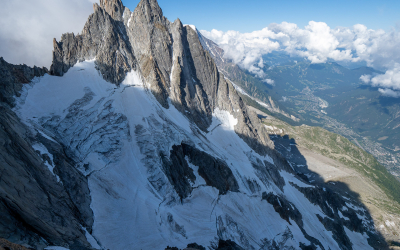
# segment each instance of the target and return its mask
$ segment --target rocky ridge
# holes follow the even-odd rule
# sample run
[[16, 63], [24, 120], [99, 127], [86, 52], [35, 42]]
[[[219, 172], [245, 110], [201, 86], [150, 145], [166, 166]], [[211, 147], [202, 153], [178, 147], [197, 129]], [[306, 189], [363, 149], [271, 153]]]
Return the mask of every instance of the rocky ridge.
[[50, 70], [51, 74], [61, 76], [69, 70], [76, 62], [96, 58], [96, 64], [104, 79], [117, 85], [121, 83], [127, 72], [134, 68], [141, 72], [149, 88], [157, 99], [164, 107], [168, 107], [168, 97], [175, 107], [193, 121], [204, 131], [211, 125], [212, 112], [217, 108], [229, 111], [238, 119], [238, 124], [235, 128], [237, 133], [257, 152], [263, 155], [267, 154], [268, 148], [273, 148], [273, 144], [265, 135], [265, 131], [254, 114], [249, 112], [231, 84], [226, 81], [224, 77], [218, 70], [210, 54], [203, 49], [196, 31], [188, 26], [183, 26], [179, 18], [172, 24], [164, 17], [161, 9], [155, 0], [141, 1], [133, 12], [123, 6], [122, 2], [117, 0], [107, 0], [94, 5], [94, 12], [89, 18], [83, 30], [81, 35], [64, 34], [59, 42], [54, 41], [53, 63]]
[[4, 103], [10, 106], [14, 106], [14, 96], [19, 97], [23, 84], [29, 83], [35, 77], [39, 77], [49, 72], [46, 68], [39, 68], [37, 67], [31, 68], [25, 65], [13, 65], [8, 63], [0, 56], [0, 102], [4, 104]]
[[[90, 208], [90, 199], [87, 179], [76, 170], [74, 162], [65, 154], [63, 146], [46, 135], [40, 130], [26, 126], [9, 107], [14, 105], [12, 94], [18, 96], [23, 84], [28, 84], [35, 76], [39, 77], [45, 73], [47, 69], [30, 68], [24, 65], [16, 66], [8, 64], [1, 59], [0, 71], [2, 75], [3, 90], [1, 94], [5, 101], [0, 103], [0, 212], [1, 216], [0, 227], [0, 236], [13, 242], [28, 245], [39, 249], [51, 243], [58, 245], [69, 245], [78, 248], [91, 248], [85, 237], [86, 228], [90, 233], [93, 222], [93, 214]], [[52, 171], [48, 170], [50, 165]]]

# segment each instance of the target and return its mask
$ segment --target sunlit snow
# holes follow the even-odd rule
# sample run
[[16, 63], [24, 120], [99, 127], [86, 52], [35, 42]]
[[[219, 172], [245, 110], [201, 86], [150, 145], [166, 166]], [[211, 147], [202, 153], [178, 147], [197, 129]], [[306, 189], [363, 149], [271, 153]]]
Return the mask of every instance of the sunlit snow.
[[[330, 232], [320, 223], [316, 215], [325, 216], [320, 208], [310, 203], [289, 181], [301, 187], [312, 187], [299, 180], [292, 174], [281, 172], [286, 182], [283, 192], [274, 184], [265, 185], [258, 177], [249, 158], [255, 158], [273, 163], [272, 157], [257, 155], [234, 131], [239, 120], [227, 111], [216, 108], [213, 112], [212, 123], [207, 133], [201, 131], [171, 104], [169, 109], [163, 108], [147, 88], [139, 72], [131, 71], [119, 87], [102, 79], [95, 67], [95, 61], [79, 62], [62, 77], [58, 77], [46, 75], [35, 80], [33, 84], [25, 85], [21, 97], [17, 98], [16, 112], [26, 124], [39, 127], [45, 124], [62, 124], [66, 130], [56, 131], [49, 135], [45, 129], [39, 133], [47, 133], [47, 138], [68, 144], [85, 139], [89, 144], [72, 148], [79, 157], [78, 169], [88, 176], [92, 202], [91, 207], [94, 213], [94, 223], [92, 236], [86, 232], [86, 236], [94, 248], [117, 249], [164, 249], [167, 245], [185, 248], [187, 244], [195, 242], [206, 247], [215, 242], [218, 235], [224, 239], [231, 239], [249, 249], [259, 247], [263, 239], [274, 239], [289, 229], [294, 236], [286, 242], [287, 246], [298, 247], [300, 242], [310, 244], [296, 223], [288, 223], [280, 217], [271, 204], [261, 198], [262, 192], [271, 192], [282, 195], [300, 210], [303, 216], [304, 228], [312, 237], [318, 238], [326, 248], [339, 249]], [[226, 162], [237, 180], [240, 192], [229, 192], [225, 195], [220, 195], [217, 189], [206, 185], [206, 181], [198, 174], [198, 167], [188, 164], [194, 171], [197, 180], [191, 184], [194, 188], [189, 197], [180, 200], [165, 174], [159, 159], [158, 151], [168, 156], [173, 145], [179, 145], [183, 142], [189, 142], [209, 154]], [[96, 130], [101, 130], [101, 126], [110, 126], [117, 130], [103, 138], [95, 134]], [[245, 180], [255, 180], [261, 189], [253, 194]], [[71, 126], [63, 125], [72, 119], [71, 112], [83, 116]], [[36, 149], [46, 154], [46, 149], [38, 144]], [[363, 244], [365, 239], [361, 234], [359, 244]], [[85, 163], [88, 169], [81, 168]], [[68, 134], [62, 138], [61, 133]]]

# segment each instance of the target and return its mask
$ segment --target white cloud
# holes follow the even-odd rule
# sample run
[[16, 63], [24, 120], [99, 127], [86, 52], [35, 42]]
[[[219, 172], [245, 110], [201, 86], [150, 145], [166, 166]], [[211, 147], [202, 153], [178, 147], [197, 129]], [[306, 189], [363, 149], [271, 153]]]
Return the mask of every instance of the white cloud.
[[396, 63], [393, 69], [387, 70], [385, 74], [378, 75], [370, 79], [372, 86], [377, 87], [390, 88], [396, 90], [400, 90], [400, 64]]
[[338, 61], [351, 59], [351, 50], [346, 50], [342, 51], [337, 49], [340, 43], [333, 33], [330, 27], [326, 23], [310, 21], [308, 26], [303, 29], [298, 28], [296, 24], [281, 23], [283, 24], [272, 24], [268, 27], [276, 32], [285, 32], [286, 35], [285, 39], [279, 39], [283, 46], [285, 51], [292, 55], [295, 55], [305, 57], [313, 63], [321, 63], [325, 62], [330, 58]]
[[[350, 61], [354, 62], [363, 61], [367, 62], [368, 66], [374, 67], [380, 69], [385, 69], [392, 68], [396, 62], [400, 62], [400, 51], [398, 48], [400, 44], [400, 31], [395, 29], [388, 32], [381, 30], [376, 30], [368, 29], [365, 25], [357, 24], [350, 28], [342, 27], [331, 29], [326, 23], [310, 21], [308, 25], [303, 29], [299, 28], [296, 24], [284, 22], [280, 24], [273, 23], [261, 30], [248, 33], [242, 33], [235, 31], [222, 32], [217, 30], [207, 31], [201, 30], [202, 33], [225, 49], [227, 54], [226, 57], [233, 60], [236, 63], [241, 62], [249, 56], [248, 62], [258, 62], [263, 54], [278, 50], [283, 50], [294, 56], [301, 56], [307, 58], [313, 63], [323, 63], [330, 59], [338, 61]], [[242, 65], [248, 67], [252, 66], [247, 63]]]
[[379, 90], [383, 95], [393, 97], [400, 97], [400, 92], [395, 91], [400, 89], [400, 65], [399, 63], [395, 63], [392, 69], [386, 70], [385, 74], [375, 75], [377, 76], [365, 75], [361, 76], [360, 79], [363, 83], [370, 84], [374, 87], [379, 87], [380, 89]]
[[33, 1], [23, 0], [12, 0], [7, 1], [2, 1], [0, 11], [0, 55], [8, 62], [16, 64], [20, 64], [24, 63], [30, 66], [36, 65], [49, 67], [51, 65], [53, 44], [53, 38], [60, 39], [62, 34], [68, 32], [73, 32], [76, 34], [82, 30], [88, 17], [93, 11], [93, 3], [99, 1], [95, 0], [37, 0]]
[[261, 55], [269, 53], [280, 48], [279, 42], [272, 41], [267, 37], [274, 34], [266, 28], [264, 30], [242, 34], [236, 31], [231, 31], [225, 32], [214, 30], [210, 32], [205, 31], [201, 31], [204, 35], [220, 45], [224, 49], [226, 58], [231, 59], [234, 63], [255, 74], [261, 78], [265, 76], [264, 72], [260, 69], [264, 66]]
[[270, 85], [274, 86], [275, 85], [275, 81], [271, 79], [266, 79], [262, 81]]
[[379, 91], [382, 95], [390, 97], [399, 98], [400, 96], [400, 92], [398, 91], [394, 91], [390, 89], [383, 89], [379, 88]]
[[372, 30], [361, 24], [357, 24], [350, 28], [344, 27], [338, 27], [332, 30], [326, 23], [310, 21], [308, 25], [303, 29], [299, 28], [296, 24], [284, 22], [280, 24], [273, 23], [261, 30], [248, 33], [240, 33], [236, 31], [232, 31], [224, 32], [216, 30], [209, 31], [200, 31], [207, 37], [219, 44], [226, 52], [225, 57], [232, 60], [241, 67], [257, 75], [261, 78], [266, 77], [261, 69], [262, 55], [278, 50], [285, 51], [292, 56], [298, 56], [306, 58], [313, 63], [323, 63], [330, 59], [337, 61], [360, 62], [366, 62], [368, 66], [373, 67], [377, 69], [386, 71], [385, 75], [369, 76], [365, 75], [360, 78], [364, 83], [370, 83], [374, 86], [386, 89], [399, 90], [400, 82], [400, 30], [394, 29], [387, 32], [380, 30]]
[[[326, 23], [310, 21], [308, 25], [302, 29], [295, 24], [284, 22], [280, 24], [274, 23], [263, 29], [249, 33], [242, 33], [235, 31], [224, 32], [216, 30], [209, 31], [201, 31], [204, 35], [219, 44], [225, 51], [225, 57], [230, 59], [238, 65], [261, 78], [266, 76], [263, 70], [264, 65], [262, 55], [279, 50], [285, 51], [291, 55], [305, 57], [313, 63], [323, 63], [330, 59], [338, 61], [349, 61], [354, 62], [365, 61], [370, 66], [387, 72], [384, 74], [375, 76], [363, 75], [360, 80], [373, 86], [381, 88], [380, 92], [392, 97], [400, 87], [400, 31], [396, 29], [388, 31], [368, 29], [365, 25], [357, 24], [350, 28], [342, 27], [331, 29]], [[62, 34], [68, 32], [80, 33], [88, 17], [93, 12], [92, 5], [99, 0], [38, 0], [34, 1], [20, 0], [12, 1], [4, 1], [0, 10], [0, 56], [4, 57], [6, 61], [16, 64], [24, 63], [30, 65], [44, 66], [49, 67], [52, 59], [53, 38], [59, 40]], [[264, 79], [266, 83], [273, 85], [274, 81], [270, 79]]]
[[369, 84], [371, 80], [371, 75], [362, 75], [360, 78], [361, 81], [367, 84]]

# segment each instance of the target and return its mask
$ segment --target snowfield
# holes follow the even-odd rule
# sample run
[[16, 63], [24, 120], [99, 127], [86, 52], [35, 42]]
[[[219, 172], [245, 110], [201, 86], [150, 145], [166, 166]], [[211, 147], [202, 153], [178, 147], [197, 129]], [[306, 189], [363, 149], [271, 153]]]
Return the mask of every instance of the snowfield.
[[[309, 236], [319, 240], [325, 249], [340, 249], [331, 232], [327, 231], [316, 215], [326, 217], [321, 208], [313, 204], [289, 182], [302, 187], [313, 187], [282, 170], [280, 174], [286, 182], [282, 190], [273, 183], [266, 183], [261, 180], [252, 164], [252, 158], [273, 163], [272, 157], [257, 155], [233, 130], [238, 121], [228, 111], [218, 109], [214, 110], [212, 124], [206, 133], [201, 131], [171, 104], [169, 109], [163, 108], [148, 90], [139, 73], [131, 71], [120, 86], [106, 82], [95, 68], [95, 61], [79, 62], [62, 77], [46, 75], [25, 86], [14, 110], [24, 122], [49, 138], [61, 142], [74, 153], [78, 169], [88, 178], [92, 201], [91, 206], [94, 213], [93, 235], [87, 234], [88, 241], [97, 249], [165, 249], [167, 245], [182, 248], [193, 242], [206, 247], [218, 244], [218, 239], [232, 240], [246, 249], [268, 249], [266, 241], [274, 240], [282, 246], [298, 248], [300, 243], [310, 245], [298, 224], [290, 219], [290, 223], [282, 218], [272, 205], [261, 198], [264, 192], [283, 197], [302, 214], [303, 227]], [[188, 143], [216, 158], [223, 160], [230, 168], [239, 185], [239, 192], [228, 192], [223, 195], [214, 187], [208, 186], [198, 172], [198, 167], [186, 160], [194, 171], [196, 178], [191, 195], [181, 200], [165, 173], [159, 155], [160, 151], [168, 158], [173, 146], [183, 142]], [[346, 233], [351, 237], [355, 249], [368, 249], [367, 236], [346, 229]], [[258, 190], [252, 190], [246, 180], [257, 182]], [[37, 145], [38, 150], [45, 152], [46, 148], [42, 145]], [[51, 172], [52, 166], [48, 165]]]

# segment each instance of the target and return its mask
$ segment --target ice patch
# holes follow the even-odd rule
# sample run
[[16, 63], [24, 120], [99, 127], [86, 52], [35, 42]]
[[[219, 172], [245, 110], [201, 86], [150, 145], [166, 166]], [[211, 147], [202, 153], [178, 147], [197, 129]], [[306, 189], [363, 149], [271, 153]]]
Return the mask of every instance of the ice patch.
[[229, 80], [236, 90], [237, 91], [240, 93], [253, 99], [253, 97], [252, 97], [248, 94], [247, 93], [247, 92], [237, 85], [231, 81], [227, 78], [225, 77], [228, 81]]
[[[361, 211], [365, 212], [365, 209], [354, 205], [349, 203], [345, 202], [346, 206], [352, 208], [352, 209], [357, 211]], [[350, 200], [349, 198], [348, 200]]]
[[44, 162], [44, 163], [48, 168], [52, 174], [56, 177], [58, 182], [60, 182], [60, 180], [59, 176], [54, 173], [54, 166], [53, 155], [48, 152], [47, 148], [43, 145], [39, 143], [35, 143], [37, 144], [33, 144], [32, 147], [34, 149], [37, 151], [39, 151], [41, 155], [45, 155], [49, 156], [50, 160], [50, 164], [46, 159]]
[[385, 222], [386, 226], [391, 227], [395, 227], [395, 223], [391, 221], [387, 220]]
[[276, 127], [267, 125], [264, 125], [266, 129], [271, 130], [273, 130], [278, 129]]
[[238, 120], [232, 115], [227, 111], [216, 108], [213, 113], [213, 121], [210, 127], [210, 128], [214, 128], [218, 126], [220, 126], [225, 130], [229, 130], [234, 131], [234, 127], [238, 122]]
[[349, 201], [350, 199], [350, 198], [343, 196], [342, 196], [344, 199]]
[[[274, 126], [264, 125], [266, 129], [270, 132], [273, 132], [275, 134], [283, 134], [285, 131], [282, 129], [280, 129]], [[296, 144], [292, 144], [290, 145], [294, 145]]]
[[133, 14], [134, 13], [132, 13], [127, 23], [128, 29], [130, 26], [130, 22], [132, 18]]
[[101, 248], [98, 244], [96, 240], [95, 241], [94, 237], [86, 230], [87, 229], [81, 226], [81, 229], [85, 231], [85, 236], [87, 240], [91, 245], [93, 248], [97, 249], [101, 249]]
[[363, 215], [359, 215], [361, 214], [356, 213], [357, 217], [364, 222], [366, 219], [367, 218]]
[[231, 82], [232, 84], [236, 90], [237, 91], [242, 94], [249, 97], [250, 98], [255, 101], [260, 105], [268, 109], [271, 107], [267, 104], [251, 96], [244, 90], [240, 87], [231, 81], [227, 78], [225, 76], [225, 79], [229, 80], [230, 84]]
[[284, 179], [291, 182], [300, 187], [311, 188], [315, 188], [314, 186], [307, 184], [303, 182], [294, 176], [294, 174], [289, 173], [285, 171], [281, 171], [281, 174]]
[[122, 85], [127, 87], [136, 86], [143, 87], [144, 85], [142, 80], [138, 74], [134, 71], [132, 70], [131, 72], [127, 73], [127, 74], [123, 82], [122, 81]]
[[49, 140], [58, 144], [55, 140], [44, 133], [42, 131], [38, 130], [39, 133], [44, 137]]
[[346, 220], [351, 220], [349, 218], [344, 216], [341, 212], [342, 211], [338, 210], [338, 215], [339, 213], [340, 218], [342, 218]]
[[325, 201], [326, 205], [330, 208], [333, 214], [334, 214], [334, 212], [333, 208], [329, 205], [327, 201]]
[[[267, 104], [258, 100], [256, 100], [257, 103], [262, 106], [268, 109], [271, 107]], [[254, 99], [253, 97], [252, 99]]]
[[200, 176], [198, 172], [199, 168], [200, 167], [193, 165], [189, 160], [187, 155], [185, 158], [189, 166], [193, 171], [194, 175], [196, 176], [196, 180], [195, 183], [191, 183], [194, 185], [192, 185], [193, 187], [206, 186], [206, 181]]
[[369, 238], [365, 233], [363, 234], [358, 233], [350, 230], [346, 227], [344, 227], [344, 229], [347, 235], [351, 240], [351, 241], [353, 244], [353, 249], [374, 250], [373, 249], [368, 243], [368, 238]]

